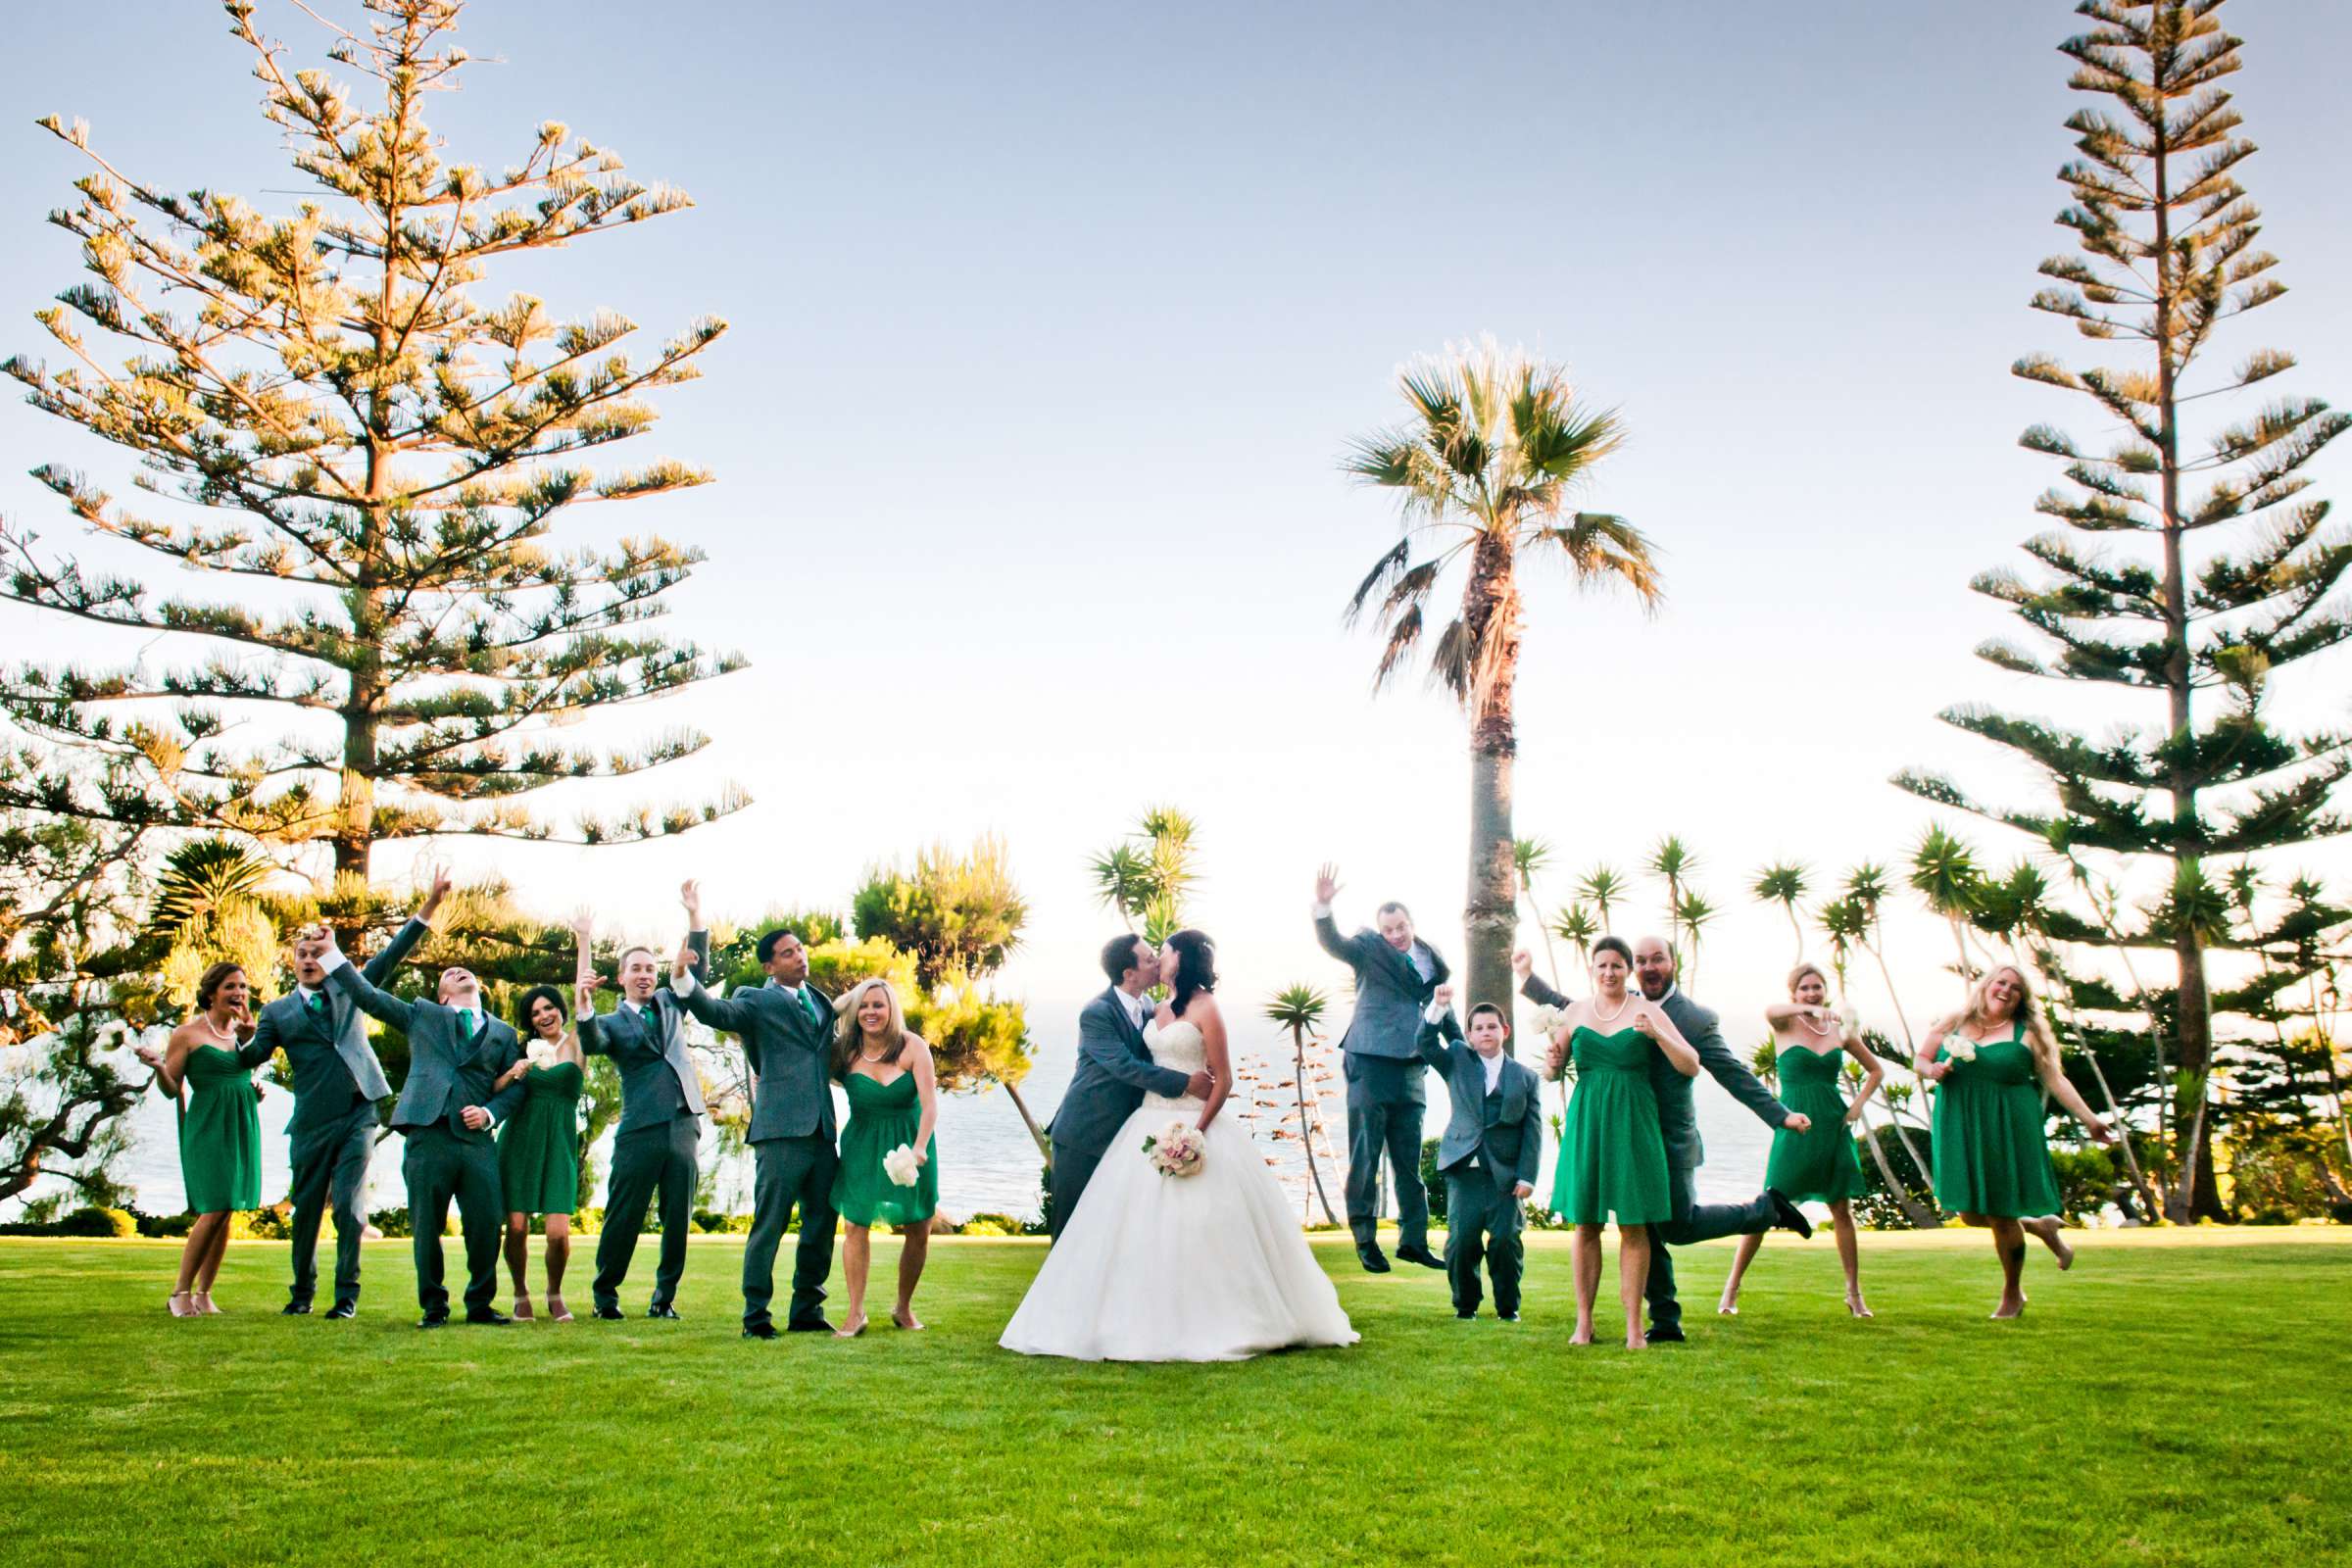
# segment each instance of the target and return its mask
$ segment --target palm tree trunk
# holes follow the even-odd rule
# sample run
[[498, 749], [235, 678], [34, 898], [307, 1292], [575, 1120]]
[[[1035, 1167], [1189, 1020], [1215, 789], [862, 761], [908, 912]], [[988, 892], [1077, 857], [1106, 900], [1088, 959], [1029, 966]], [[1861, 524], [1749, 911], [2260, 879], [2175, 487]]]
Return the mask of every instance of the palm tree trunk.
[[1024, 1122], [1041, 1154], [1051, 1162], [1051, 1141], [1047, 1134], [1043, 1131], [1025, 1103], [1017, 1088], [1009, 1082], [1003, 1082], [1003, 1087]]
[[1322, 1183], [1313, 1144], [1313, 1126], [1310, 1122], [1304, 1084], [1304, 1039], [1302, 1027], [1294, 1026], [1295, 1054], [1295, 1081], [1298, 1098], [1300, 1139], [1309, 1172], [1315, 1198], [1321, 1204], [1327, 1223], [1336, 1225], [1338, 1221]]
[[[1897, 1176], [1870, 1123], [1870, 1112], [1867, 1104], [1860, 1119], [1863, 1133], [1862, 1141], [1869, 1150], [1883, 1181], [1916, 1230], [1941, 1228], [1943, 1221], [1940, 1214], [1920, 1204]], [[1919, 1162], [1917, 1153], [1906, 1140], [1903, 1147], [1917, 1168], [1925, 1172], [1927, 1167]], [[1889, 1110], [1888, 1119], [1901, 1138], [1900, 1122]]]
[[1516, 743], [1512, 702], [1519, 644], [1519, 607], [1512, 557], [1508, 546], [1490, 532], [1478, 542], [1464, 603], [1464, 618], [1476, 663], [1465, 696], [1471, 711], [1471, 781], [1469, 868], [1465, 912], [1467, 1003], [1506, 1005], [1513, 992], [1510, 956], [1517, 919], [1516, 873], [1512, 812]]

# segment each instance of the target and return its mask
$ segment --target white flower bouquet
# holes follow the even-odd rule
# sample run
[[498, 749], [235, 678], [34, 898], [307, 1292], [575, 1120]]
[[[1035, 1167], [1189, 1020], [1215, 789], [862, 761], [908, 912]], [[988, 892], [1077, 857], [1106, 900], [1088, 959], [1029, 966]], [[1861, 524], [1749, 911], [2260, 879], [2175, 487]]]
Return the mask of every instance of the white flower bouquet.
[[917, 1185], [921, 1162], [910, 1146], [902, 1144], [888, 1152], [882, 1161], [885, 1174], [894, 1185], [910, 1188]]
[[1946, 1035], [1942, 1043], [1944, 1054], [1950, 1060], [1958, 1062], [1972, 1062], [1977, 1058], [1978, 1049], [1976, 1042], [1958, 1034]]
[[553, 1067], [559, 1060], [558, 1049], [555, 1044], [540, 1038], [534, 1038], [525, 1049], [525, 1056], [532, 1066], [543, 1069]]
[[1142, 1149], [1155, 1168], [1165, 1177], [1188, 1177], [1197, 1174], [1205, 1160], [1205, 1143], [1199, 1129], [1181, 1121], [1172, 1121], [1158, 1133], [1146, 1138]]

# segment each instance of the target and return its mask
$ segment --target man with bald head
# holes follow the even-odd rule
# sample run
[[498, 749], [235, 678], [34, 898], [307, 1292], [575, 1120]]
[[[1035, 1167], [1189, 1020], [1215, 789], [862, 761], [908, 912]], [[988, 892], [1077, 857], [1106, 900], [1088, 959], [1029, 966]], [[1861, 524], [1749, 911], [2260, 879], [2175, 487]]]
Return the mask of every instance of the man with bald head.
[[[1693, 1079], [1677, 1072], [1662, 1054], [1653, 1054], [1650, 1077], [1668, 1160], [1674, 1219], [1649, 1226], [1653, 1245], [1646, 1288], [1650, 1343], [1684, 1341], [1669, 1248], [1782, 1226], [1809, 1237], [1811, 1225], [1786, 1197], [1768, 1186], [1755, 1199], [1733, 1204], [1697, 1204], [1694, 1173], [1705, 1157], [1694, 1115]], [[1644, 998], [1661, 1007], [1696, 1053], [1709, 1075], [1769, 1126], [1802, 1132], [1810, 1128], [1809, 1118], [1783, 1105], [1723, 1043], [1717, 1014], [1679, 992], [1674, 952], [1664, 939], [1651, 934], [1633, 944], [1635, 976]], [[1512, 959], [1524, 995], [1541, 1005], [1565, 1006], [1570, 999], [1534, 975], [1531, 954], [1520, 950]], [[1551, 1071], [1557, 1075], [1563, 1049], [1554, 1044], [1550, 1053]]]
[[321, 957], [331, 983], [368, 1014], [405, 1033], [410, 1047], [410, 1067], [391, 1123], [406, 1139], [403, 1167], [407, 1185], [422, 1329], [449, 1322], [449, 1294], [443, 1283], [442, 1234], [453, 1200], [460, 1213], [468, 1276], [464, 1298], [468, 1324], [505, 1324], [511, 1320], [494, 1307], [505, 1206], [493, 1130], [518, 1107], [526, 1092], [520, 1076], [500, 1090], [496, 1083], [523, 1054], [517, 1032], [483, 1008], [479, 978], [464, 965], [450, 965], [439, 976], [436, 1001], [408, 1002], [369, 983], [334, 946], [331, 931], [322, 926], [314, 934], [327, 943]]

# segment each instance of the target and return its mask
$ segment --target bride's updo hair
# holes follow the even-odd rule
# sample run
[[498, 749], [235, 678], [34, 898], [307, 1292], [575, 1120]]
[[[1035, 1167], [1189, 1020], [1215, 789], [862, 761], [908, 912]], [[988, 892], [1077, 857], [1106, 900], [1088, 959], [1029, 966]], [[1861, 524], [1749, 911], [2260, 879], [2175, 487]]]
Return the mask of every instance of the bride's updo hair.
[[1217, 981], [1214, 965], [1214, 945], [1202, 931], [1188, 928], [1174, 933], [1165, 945], [1179, 956], [1170, 1004], [1176, 1017], [1181, 1018], [1195, 994], [1214, 992]]

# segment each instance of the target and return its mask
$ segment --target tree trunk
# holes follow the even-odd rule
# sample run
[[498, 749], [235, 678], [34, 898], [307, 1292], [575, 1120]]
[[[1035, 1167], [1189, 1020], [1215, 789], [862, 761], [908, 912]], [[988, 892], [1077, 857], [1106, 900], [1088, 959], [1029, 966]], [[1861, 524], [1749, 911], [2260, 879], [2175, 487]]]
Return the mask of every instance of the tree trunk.
[[1310, 1120], [1304, 1084], [1304, 1032], [1295, 1026], [1295, 1081], [1298, 1097], [1300, 1139], [1316, 1200], [1320, 1202], [1327, 1223], [1336, 1225], [1338, 1221], [1322, 1183], [1313, 1144], [1313, 1124]]
[[1003, 1087], [1021, 1117], [1041, 1154], [1051, 1161], [1051, 1140], [1041, 1128], [1013, 1084], [1001, 1081]]
[[[1883, 1181], [1914, 1227], [1918, 1229], [1941, 1228], [1943, 1221], [1940, 1214], [1922, 1205], [1914, 1199], [1895, 1173], [1870, 1124], [1867, 1104], [1860, 1119], [1864, 1143], [1869, 1150]], [[1905, 1149], [1917, 1165], [1919, 1155], [1905, 1140]], [[1888, 1111], [1889, 1123], [1895, 1126], [1900, 1137], [1900, 1124]]]
[[1467, 948], [1461, 996], [1468, 1005], [1489, 1002], [1507, 1008], [1514, 992], [1510, 960], [1517, 922], [1517, 879], [1512, 817], [1513, 774], [1516, 748], [1512, 702], [1519, 644], [1519, 606], [1511, 551], [1491, 532], [1480, 538], [1465, 595], [1464, 617], [1476, 662], [1467, 694], [1471, 722], [1471, 777], [1469, 872], [1464, 919]]

